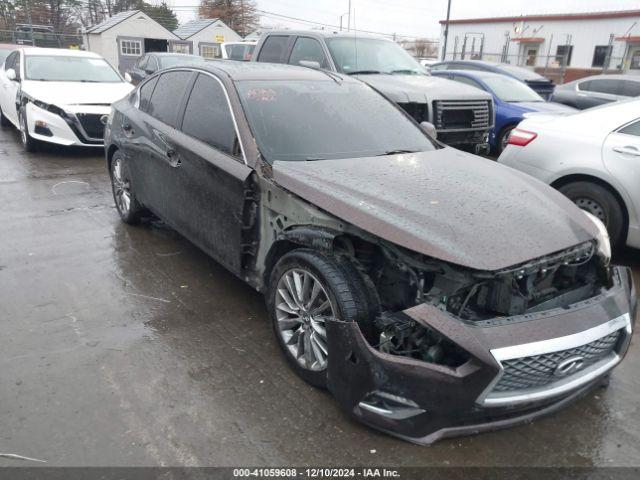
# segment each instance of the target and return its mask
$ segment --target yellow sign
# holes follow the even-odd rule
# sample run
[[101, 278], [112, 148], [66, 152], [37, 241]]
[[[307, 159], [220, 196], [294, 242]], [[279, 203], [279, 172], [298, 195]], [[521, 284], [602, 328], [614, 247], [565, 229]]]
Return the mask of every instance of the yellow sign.
[[224, 35], [216, 35], [215, 37], [215, 41], [218, 43], [222, 43], [226, 40], [224, 40]]

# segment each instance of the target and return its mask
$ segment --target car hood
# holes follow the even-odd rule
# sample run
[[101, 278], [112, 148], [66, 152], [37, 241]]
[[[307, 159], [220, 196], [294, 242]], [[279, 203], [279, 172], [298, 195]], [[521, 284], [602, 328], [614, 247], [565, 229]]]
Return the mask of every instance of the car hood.
[[48, 104], [52, 104], [57, 106], [91, 104], [111, 104], [122, 98], [135, 88], [127, 82], [109, 83], [56, 82], [31, 81], [25, 80], [22, 85], [22, 91], [33, 98]]
[[488, 100], [492, 99], [491, 95], [477, 88], [450, 80], [428, 75], [409, 75], [368, 74], [364, 75], [355, 75], [359, 80], [363, 81], [384, 94], [396, 103], [406, 103], [410, 102], [423, 103], [429, 103], [434, 100]]
[[566, 114], [577, 113], [579, 110], [569, 106], [558, 103], [544, 101], [546, 102], [513, 102], [509, 104], [512, 106], [518, 108], [526, 112], [536, 112], [558, 114]]
[[434, 151], [388, 156], [307, 162], [277, 161], [273, 164], [274, 180], [289, 191], [343, 220], [387, 241], [425, 255], [478, 270], [493, 271], [509, 267], [562, 250], [596, 237], [595, 226], [580, 210], [561, 194], [539, 181], [525, 174], [492, 161], [449, 148]]

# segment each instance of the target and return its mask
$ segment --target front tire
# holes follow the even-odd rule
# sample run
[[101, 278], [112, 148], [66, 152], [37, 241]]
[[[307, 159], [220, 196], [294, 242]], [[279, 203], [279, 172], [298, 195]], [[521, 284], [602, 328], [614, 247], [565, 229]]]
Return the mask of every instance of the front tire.
[[36, 152], [38, 147], [38, 141], [32, 138], [29, 132], [28, 127], [28, 122], [26, 110], [24, 107], [20, 109], [19, 116], [19, 121], [21, 140], [24, 150], [31, 153]]
[[607, 228], [609, 235], [612, 247], [620, 246], [624, 240], [624, 217], [623, 208], [613, 193], [607, 188], [592, 182], [584, 181], [580, 181], [567, 184], [559, 188], [559, 191], [569, 198], [580, 208], [592, 214], [601, 220]]
[[116, 151], [113, 155], [110, 164], [110, 173], [114, 200], [121, 219], [126, 223], [131, 224], [135, 224], [139, 223], [144, 213], [144, 209], [137, 200], [131, 182], [129, 169], [124, 156], [120, 151]]
[[296, 249], [284, 255], [273, 268], [270, 276], [266, 298], [267, 307], [278, 343], [291, 367], [303, 380], [317, 387], [326, 388], [329, 347], [326, 331], [327, 318], [333, 317], [346, 322], [354, 321], [365, 323], [369, 320], [369, 310], [367, 306], [367, 292], [364, 284], [354, 272], [355, 268], [348, 262], [340, 262], [334, 257], [309, 249]]

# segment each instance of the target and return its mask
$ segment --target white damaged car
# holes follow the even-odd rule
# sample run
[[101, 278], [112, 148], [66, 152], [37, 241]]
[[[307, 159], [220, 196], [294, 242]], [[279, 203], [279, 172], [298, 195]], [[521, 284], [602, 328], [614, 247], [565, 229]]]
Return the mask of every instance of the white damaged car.
[[125, 81], [115, 69], [101, 56], [90, 52], [63, 49], [35, 48], [18, 48], [7, 57], [0, 71], [0, 119], [2, 126], [13, 125], [20, 130], [24, 148], [28, 151], [35, 151], [40, 141], [67, 146], [103, 146], [104, 122], [110, 111], [111, 104], [128, 94], [134, 87]]

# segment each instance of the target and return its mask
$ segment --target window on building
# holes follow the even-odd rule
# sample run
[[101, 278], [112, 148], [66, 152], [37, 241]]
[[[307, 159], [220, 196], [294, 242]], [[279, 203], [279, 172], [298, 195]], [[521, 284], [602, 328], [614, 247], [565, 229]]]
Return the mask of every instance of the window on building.
[[572, 45], [558, 45], [557, 47], [555, 60], [557, 61], [559, 65], [569, 66], [571, 62], [572, 53], [573, 47]]
[[300, 65], [300, 61], [306, 61], [317, 62], [321, 67], [326, 68], [327, 64], [326, 58], [319, 42], [314, 39], [306, 37], [299, 37], [295, 43], [289, 60], [289, 64], [294, 65]]
[[201, 44], [200, 47], [200, 53], [202, 57], [207, 58], [221, 58], [220, 46], [217, 44], [209, 44], [205, 45]]
[[604, 67], [607, 60], [611, 56], [612, 46], [610, 45], [595, 46], [594, 53], [592, 63], [592, 67]]
[[236, 144], [236, 133], [230, 109], [222, 86], [214, 79], [207, 75], [201, 74], [197, 78], [192, 90], [186, 107], [181, 130], [188, 135], [204, 142], [216, 149], [230, 155], [237, 153]]
[[137, 56], [141, 55], [142, 50], [142, 46], [141, 41], [137, 40], [121, 40], [120, 43], [121, 54], [129, 56]]
[[188, 84], [191, 78], [192, 73], [188, 71], [173, 71], [162, 74], [157, 82], [152, 94], [148, 109], [148, 113], [162, 122], [168, 125], [175, 127], [178, 112]]
[[286, 47], [290, 37], [282, 35], [272, 35], [267, 38], [260, 50], [258, 60], [262, 62], [279, 63], [285, 62], [285, 55]]
[[626, 126], [620, 130], [619, 131], [619, 132], [624, 134], [636, 136], [640, 136], [640, 121], [637, 121], [633, 123]]
[[180, 43], [178, 44], [173, 44], [172, 50], [175, 53], [189, 54], [190, 52], [189, 45]]

